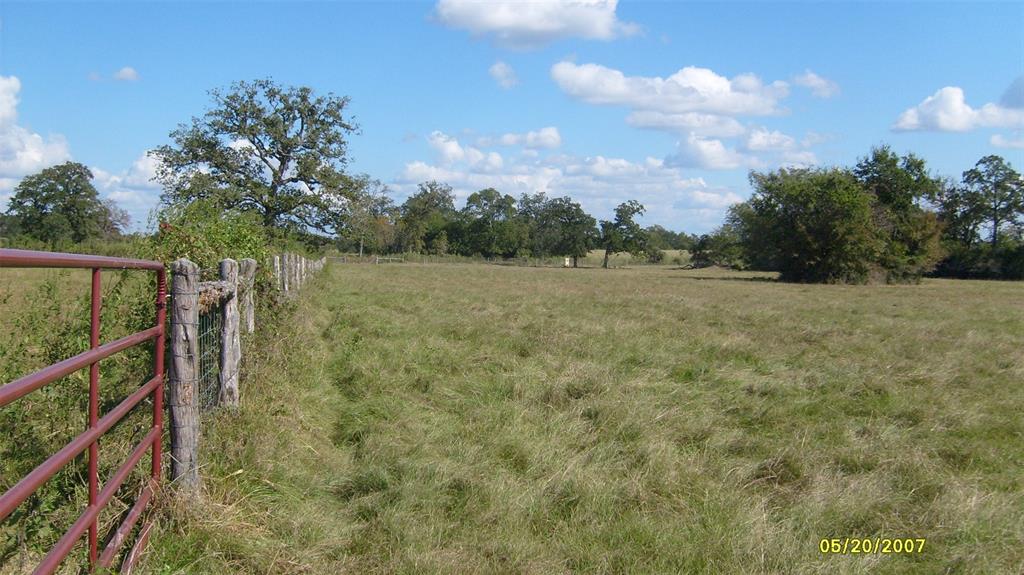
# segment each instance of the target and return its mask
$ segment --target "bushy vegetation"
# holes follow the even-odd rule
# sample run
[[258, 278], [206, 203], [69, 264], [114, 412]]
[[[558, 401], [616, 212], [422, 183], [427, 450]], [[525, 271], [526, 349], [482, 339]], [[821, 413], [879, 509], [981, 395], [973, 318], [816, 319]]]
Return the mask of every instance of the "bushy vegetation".
[[151, 259], [167, 262], [186, 257], [203, 269], [216, 269], [218, 262], [229, 255], [236, 259], [251, 258], [259, 262], [266, 262], [270, 253], [268, 231], [262, 224], [257, 215], [223, 207], [213, 200], [198, 200], [185, 204], [176, 204], [167, 207], [159, 213], [158, 231], [151, 241]]
[[[779, 271], [783, 280], [800, 282], [859, 283], [870, 281], [917, 282], [926, 274], [1021, 279], [1024, 210], [1024, 183], [1019, 175], [999, 157], [984, 157], [975, 168], [966, 172], [960, 187], [929, 174], [924, 161], [911, 153], [901, 157], [884, 146], [874, 149], [853, 168], [783, 169], [766, 173], [751, 172], [750, 179], [754, 192], [749, 201], [731, 207], [725, 223], [712, 233], [699, 238], [694, 247], [694, 264]], [[980, 242], [981, 231], [988, 229], [990, 242]]]
[[[971, 169], [964, 173], [961, 185], [948, 184], [937, 194], [938, 215], [944, 226], [943, 243], [948, 255], [939, 265], [938, 274], [954, 277], [974, 277], [1024, 279], [1024, 180], [1003, 158], [996, 156], [985, 156]], [[987, 241], [982, 235], [988, 233]]]

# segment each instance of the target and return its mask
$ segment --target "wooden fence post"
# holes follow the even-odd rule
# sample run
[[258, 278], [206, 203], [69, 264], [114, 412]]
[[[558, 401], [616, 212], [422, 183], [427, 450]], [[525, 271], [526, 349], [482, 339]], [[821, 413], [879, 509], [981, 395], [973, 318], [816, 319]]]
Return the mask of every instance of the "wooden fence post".
[[220, 262], [220, 280], [226, 282], [228, 288], [231, 292], [222, 304], [220, 387], [218, 401], [219, 405], [231, 407], [237, 407], [239, 403], [239, 392], [238, 385], [240, 358], [241, 353], [239, 327], [238, 290], [238, 263], [232, 259], [225, 259]]
[[284, 252], [281, 256], [282, 264], [282, 274], [283, 282], [282, 281], [283, 288], [282, 290], [286, 295], [289, 291], [289, 282], [291, 273], [290, 258], [288, 253]]
[[198, 472], [199, 412], [197, 388], [199, 372], [198, 335], [199, 311], [199, 267], [183, 257], [171, 265], [172, 283], [171, 292], [170, 353], [171, 357], [168, 393], [168, 405], [170, 413], [171, 469], [171, 478], [183, 492], [194, 498], [199, 492], [201, 484]]
[[255, 329], [255, 312], [254, 308], [255, 284], [255, 276], [257, 269], [257, 264], [256, 260], [249, 258], [241, 260], [240, 267], [240, 285], [242, 289], [242, 294], [240, 300], [242, 310], [241, 314], [244, 321], [246, 333], [253, 333]]
[[278, 290], [282, 289], [281, 264], [281, 260], [279, 255], [273, 255], [273, 272], [275, 280], [275, 286]]

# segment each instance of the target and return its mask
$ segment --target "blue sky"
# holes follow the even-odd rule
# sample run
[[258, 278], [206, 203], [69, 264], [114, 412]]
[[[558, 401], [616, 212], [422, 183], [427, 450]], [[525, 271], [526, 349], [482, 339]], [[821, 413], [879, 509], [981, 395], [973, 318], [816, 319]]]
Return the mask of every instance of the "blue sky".
[[168, 142], [168, 132], [209, 106], [207, 90], [261, 77], [352, 97], [351, 109], [363, 131], [351, 140], [352, 168], [386, 182], [399, 203], [424, 179], [448, 180], [460, 197], [488, 185], [514, 195], [536, 191], [573, 196], [597, 217], [607, 217], [616, 204], [635, 197], [649, 207], [643, 223], [702, 233], [719, 224], [728, 204], [748, 197], [747, 171], [790, 165], [850, 165], [880, 142], [923, 156], [936, 174], [957, 177], [984, 155], [999, 154], [1024, 169], [1024, 81], [1013, 83], [1024, 74], [1024, 3], [724, 3], [576, 1], [523, 3], [440, 0], [436, 2], [92, 3], [21, 3], [0, 1], [0, 207], [21, 177], [70, 158], [92, 167], [101, 193], [128, 209], [141, 229], [160, 194], [146, 150]]

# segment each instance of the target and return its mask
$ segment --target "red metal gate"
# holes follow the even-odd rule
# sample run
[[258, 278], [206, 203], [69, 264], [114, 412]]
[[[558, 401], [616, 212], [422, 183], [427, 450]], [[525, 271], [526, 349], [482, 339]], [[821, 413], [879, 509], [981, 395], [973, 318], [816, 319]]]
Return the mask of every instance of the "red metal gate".
[[[0, 522], [9, 516], [16, 508], [73, 459], [88, 448], [88, 507], [43, 559], [33, 573], [52, 574], [67, 556], [84, 533], [88, 532], [88, 560], [90, 569], [110, 567], [119, 549], [159, 487], [161, 467], [166, 285], [165, 269], [162, 263], [154, 261], [8, 249], [0, 249], [0, 267], [69, 268], [92, 269], [90, 350], [18, 379], [0, 387], [0, 408], [29, 393], [81, 369], [89, 367], [89, 428], [36, 468], [0, 497]], [[154, 271], [157, 278], [156, 301], [156, 325], [143, 331], [100, 345], [99, 338], [101, 299], [100, 273], [102, 269], [133, 269]], [[153, 377], [102, 417], [98, 414], [99, 382], [98, 361], [148, 340], [156, 340]], [[101, 487], [97, 470], [99, 438], [149, 395], [153, 400], [152, 427], [119, 468]], [[102, 552], [98, 553], [98, 516], [145, 454], [152, 449], [150, 480]], [[137, 552], [145, 543], [149, 531], [147, 525], [139, 535], [136, 545], [124, 562], [130, 566], [137, 557]]]

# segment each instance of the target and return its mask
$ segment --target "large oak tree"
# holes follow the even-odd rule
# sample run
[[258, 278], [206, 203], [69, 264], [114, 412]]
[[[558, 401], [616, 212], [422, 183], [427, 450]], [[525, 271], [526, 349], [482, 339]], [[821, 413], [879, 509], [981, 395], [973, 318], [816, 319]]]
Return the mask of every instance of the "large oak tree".
[[165, 188], [163, 199], [167, 204], [212, 198], [225, 208], [258, 212], [267, 227], [284, 228], [295, 227], [336, 233], [340, 224], [339, 215], [367, 180], [345, 174], [348, 161], [347, 138], [359, 130], [346, 111], [350, 99], [332, 94], [316, 95], [309, 87], [284, 87], [268, 79], [249, 82], [236, 82], [227, 91], [212, 90], [213, 107], [202, 116], [180, 126], [170, 134], [173, 144], [161, 146], [151, 153], [160, 160], [158, 179]]
[[52, 245], [64, 242], [81, 242], [88, 239], [117, 236], [127, 228], [129, 221], [127, 214], [112, 202], [100, 200], [96, 189], [91, 182], [93, 174], [85, 165], [74, 162], [68, 162], [47, 168], [36, 174], [25, 177], [17, 186], [6, 210], [6, 233], [23, 235]]

